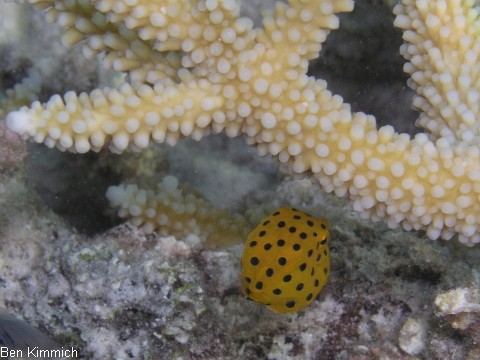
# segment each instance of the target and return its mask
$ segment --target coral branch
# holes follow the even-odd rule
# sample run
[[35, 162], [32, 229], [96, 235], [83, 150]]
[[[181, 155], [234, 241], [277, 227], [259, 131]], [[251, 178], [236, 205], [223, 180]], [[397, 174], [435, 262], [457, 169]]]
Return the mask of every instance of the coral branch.
[[480, 124], [478, 120], [480, 113], [479, 101], [480, 97], [480, 25], [478, 17], [478, 10], [473, 8], [476, 2], [472, 0], [454, 1], [440, 1], [410, 0], [398, 5], [394, 10], [397, 15], [395, 26], [402, 28], [404, 32], [403, 38], [406, 42], [400, 49], [401, 54], [408, 60], [403, 70], [411, 76], [408, 83], [417, 93], [412, 104], [421, 112], [417, 125], [429, 131], [433, 140], [445, 137], [452, 145], [473, 146], [478, 148], [480, 144]]
[[211, 113], [223, 107], [224, 98], [220, 94], [215, 95], [211, 88], [211, 84], [202, 80], [196, 81], [191, 76], [182, 84], [175, 84], [169, 81], [160, 82], [153, 88], [145, 84], [134, 88], [127, 83], [122, 84], [119, 89], [94, 90], [91, 94], [82, 93], [78, 96], [73, 92], [66, 93], [63, 100], [59, 95], [54, 96], [43, 106], [38, 102], [34, 102], [31, 108], [22, 112], [12, 112], [7, 117], [7, 123], [12, 131], [30, 136], [37, 142], [42, 142], [50, 147], [82, 153], [92, 150], [97, 151], [107, 143], [113, 152], [120, 153], [128, 147], [137, 151], [148, 146], [150, 138], [159, 143], [166, 142], [173, 146], [180, 135], [191, 136], [195, 139], [200, 139], [211, 122]]
[[113, 207], [118, 208], [118, 215], [123, 218], [127, 218], [133, 225], [142, 227], [147, 234], [156, 230], [166, 235], [173, 235], [180, 239], [193, 234], [203, 240], [207, 240], [208, 245], [223, 244], [232, 244], [241, 242], [247, 235], [247, 227], [245, 221], [239, 216], [230, 217], [226, 210], [216, 210], [205, 200], [191, 193], [185, 193], [178, 185], [178, 180], [173, 176], [165, 176], [162, 182], [158, 184], [156, 191], [140, 189], [135, 185], [122, 185], [109, 187], [106, 195]]

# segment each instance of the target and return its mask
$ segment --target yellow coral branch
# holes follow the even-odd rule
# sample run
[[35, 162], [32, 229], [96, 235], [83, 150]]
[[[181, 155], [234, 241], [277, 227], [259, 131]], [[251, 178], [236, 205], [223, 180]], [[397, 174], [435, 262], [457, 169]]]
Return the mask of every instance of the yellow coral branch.
[[239, 216], [230, 216], [227, 211], [214, 209], [206, 200], [191, 193], [186, 193], [179, 187], [178, 180], [173, 176], [166, 176], [158, 185], [156, 191], [148, 189], [140, 189], [135, 185], [122, 185], [109, 187], [106, 195], [113, 207], [118, 208], [118, 215], [136, 226], [141, 226], [146, 233], [157, 231], [166, 235], [173, 235], [180, 239], [193, 235], [198, 236], [201, 240], [206, 240], [208, 245], [223, 245], [239, 243], [247, 236], [248, 228], [244, 220]]
[[[42, 9], [46, 9], [47, 19], [51, 22], [57, 22], [66, 28], [62, 38], [62, 43], [66, 46], [71, 46], [83, 40], [83, 55], [89, 59], [99, 53], [103, 54], [102, 62], [105, 67], [120, 71], [128, 72], [131, 81], [140, 83], [147, 82], [151, 84], [160, 79], [176, 77], [176, 72], [182, 67], [176, 48], [171, 51], [164, 49], [160, 51], [156, 46], [156, 41], [141, 35], [143, 33], [130, 30], [124, 20], [128, 14], [122, 2], [98, 1], [88, 1], [74, 0], [66, 2], [58, 0], [33, 0], [29, 2]], [[188, 13], [190, 9], [187, 2], [183, 2], [186, 6], [180, 10]]]
[[[60, 96], [54, 96], [43, 106], [38, 102], [34, 102], [27, 113], [12, 113], [6, 121], [12, 131], [31, 136], [37, 142], [42, 142], [51, 147], [55, 146], [61, 150], [67, 150], [84, 153], [90, 150], [97, 151], [107, 143], [113, 152], [120, 153], [128, 147], [138, 151], [148, 146], [150, 138], [159, 143], [166, 142], [173, 146], [181, 135], [190, 136], [198, 140], [203, 136], [211, 121], [213, 111], [223, 108], [224, 98], [217, 92], [216, 96], [210, 83], [201, 80], [197, 82], [185, 73], [185, 84], [177, 85], [169, 81], [159, 83], [153, 88], [147, 85], [140, 85], [134, 88], [125, 82], [119, 89], [94, 90], [91, 94], [82, 93], [78, 96], [73, 92], [66, 93], [63, 100]], [[32, 118], [40, 121], [31, 122]]]
[[405, 0], [393, 10], [397, 14], [395, 25], [403, 29], [405, 43], [399, 51], [408, 60], [403, 70], [410, 75], [409, 84], [417, 93], [412, 104], [421, 112], [416, 124], [429, 131], [432, 139], [446, 138], [450, 143], [480, 146], [480, 122], [478, 118], [480, 111], [480, 26], [478, 9], [474, 9], [475, 0], [445, 1]]

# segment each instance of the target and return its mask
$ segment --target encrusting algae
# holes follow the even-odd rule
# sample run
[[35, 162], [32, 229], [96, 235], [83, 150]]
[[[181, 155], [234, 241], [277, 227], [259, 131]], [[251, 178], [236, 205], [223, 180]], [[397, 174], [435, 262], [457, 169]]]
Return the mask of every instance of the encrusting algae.
[[264, 304], [273, 311], [279, 313], [297, 312], [313, 302], [327, 281], [330, 270], [329, 237], [329, 223], [325, 218], [318, 219], [310, 215], [291, 207], [282, 207], [269, 216], [261, 220], [260, 224], [251, 232], [246, 241], [244, 252], [242, 256], [242, 291], [247, 298], [256, 302]]

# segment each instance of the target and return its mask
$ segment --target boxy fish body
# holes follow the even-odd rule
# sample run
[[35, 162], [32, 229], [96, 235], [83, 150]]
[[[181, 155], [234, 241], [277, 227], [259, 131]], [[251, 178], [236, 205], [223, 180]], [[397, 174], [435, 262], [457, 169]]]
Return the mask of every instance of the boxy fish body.
[[329, 234], [329, 222], [325, 219], [318, 219], [292, 207], [282, 207], [264, 219], [260, 223], [248, 236], [242, 258], [242, 292], [248, 299], [264, 304], [273, 311], [281, 313], [296, 312], [313, 302], [326, 282], [330, 271]]

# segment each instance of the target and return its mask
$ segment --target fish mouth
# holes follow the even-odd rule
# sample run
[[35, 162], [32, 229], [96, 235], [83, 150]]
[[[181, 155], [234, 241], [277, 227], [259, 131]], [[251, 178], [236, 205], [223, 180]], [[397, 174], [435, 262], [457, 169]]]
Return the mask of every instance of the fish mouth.
[[[249, 301], [256, 302], [258, 301], [256, 301], [249, 296], [248, 296], [245, 298]], [[269, 306], [272, 304], [270, 303], [266, 303], [263, 305]]]

